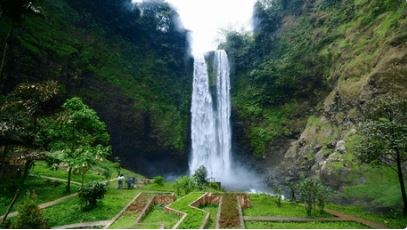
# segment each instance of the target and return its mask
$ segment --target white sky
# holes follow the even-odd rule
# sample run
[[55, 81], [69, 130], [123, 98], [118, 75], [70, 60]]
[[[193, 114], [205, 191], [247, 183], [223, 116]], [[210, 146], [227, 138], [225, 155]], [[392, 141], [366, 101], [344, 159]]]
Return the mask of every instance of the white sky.
[[[201, 53], [212, 50], [215, 50], [218, 44], [218, 40], [223, 38], [220, 33], [222, 29], [248, 30], [252, 30], [251, 19], [253, 8], [256, 0], [165, 0], [174, 6], [178, 12], [185, 28], [191, 31], [193, 54]], [[134, 2], [140, 2], [144, 0], [131, 0]]]

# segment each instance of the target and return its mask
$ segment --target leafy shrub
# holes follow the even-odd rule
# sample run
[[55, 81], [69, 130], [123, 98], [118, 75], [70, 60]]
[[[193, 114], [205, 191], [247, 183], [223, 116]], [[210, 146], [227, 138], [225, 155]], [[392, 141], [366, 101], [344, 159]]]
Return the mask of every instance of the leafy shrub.
[[153, 178], [153, 182], [156, 184], [160, 186], [163, 186], [165, 180], [164, 177], [161, 176], [157, 176]]
[[43, 216], [41, 211], [37, 205], [36, 203], [37, 197], [35, 193], [33, 192], [32, 194], [28, 193], [25, 198], [22, 204], [17, 208], [18, 212], [18, 214], [16, 218], [16, 220], [13, 225], [13, 228], [22, 229], [40, 229], [49, 228], [47, 221]]
[[202, 188], [208, 184], [207, 175], [207, 168], [206, 170], [205, 166], [200, 166], [195, 172], [193, 176], [193, 179], [196, 185], [199, 189], [204, 189]]
[[82, 204], [83, 211], [84, 210], [89, 210], [95, 207], [97, 203], [98, 200], [103, 199], [106, 192], [106, 185], [103, 183], [95, 183], [97, 184], [83, 186], [80, 190], [78, 195]]
[[221, 183], [219, 182], [209, 182], [208, 187], [219, 191], [221, 190]]

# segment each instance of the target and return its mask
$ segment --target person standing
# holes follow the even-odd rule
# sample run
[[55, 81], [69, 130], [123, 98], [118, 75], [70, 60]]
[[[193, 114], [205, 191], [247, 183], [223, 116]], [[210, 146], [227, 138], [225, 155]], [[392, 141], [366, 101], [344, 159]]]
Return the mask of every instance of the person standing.
[[124, 174], [120, 174], [118, 178], [118, 189], [122, 189], [123, 187], [123, 183], [125, 179], [126, 178], [122, 175]]

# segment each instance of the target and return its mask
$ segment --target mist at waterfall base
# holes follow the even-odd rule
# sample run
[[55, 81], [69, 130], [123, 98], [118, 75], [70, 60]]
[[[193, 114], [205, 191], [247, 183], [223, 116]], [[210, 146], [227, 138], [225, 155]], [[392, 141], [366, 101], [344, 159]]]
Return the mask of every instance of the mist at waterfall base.
[[[230, 88], [230, 67], [227, 54], [222, 50], [218, 50], [214, 52], [212, 67], [215, 80], [210, 81], [208, 70], [208, 64], [203, 55], [195, 55], [194, 60], [193, 92], [192, 96], [191, 113], [191, 131], [192, 151], [190, 163], [190, 174], [193, 174], [201, 165], [206, 167], [210, 181], [217, 181], [222, 183], [222, 187], [228, 189], [242, 191], [249, 191], [254, 189], [260, 191], [266, 189], [262, 177], [239, 162], [232, 157], [232, 133], [230, 121], [231, 113]], [[216, 90], [210, 91], [214, 83]]]

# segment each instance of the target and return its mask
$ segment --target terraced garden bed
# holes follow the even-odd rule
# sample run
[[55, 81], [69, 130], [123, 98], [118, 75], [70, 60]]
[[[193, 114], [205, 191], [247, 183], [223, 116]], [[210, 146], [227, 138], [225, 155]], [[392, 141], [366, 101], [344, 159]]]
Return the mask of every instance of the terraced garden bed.
[[209, 213], [210, 213], [210, 217], [208, 223], [205, 227], [207, 229], [215, 229], [216, 227], [217, 215], [218, 209], [218, 205], [206, 205], [204, 206], [200, 206], [199, 208]]
[[155, 194], [149, 193], [141, 193], [137, 198], [124, 212], [118, 219], [114, 221], [114, 222], [110, 227], [110, 228], [115, 229], [119, 229], [134, 228], [135, 224], [136, 224], [136, 220], [140, 215], [142, 211], [154, 195]]
[[187, 195], [179, 199], [169, 206], [169, 207], [187, 214], [187, 216], [184, 220], [180, 225], [179, 228], [182, 229], [199, 229], [202, 224], [205, 217], [206, 213], [205, 211], [194, 208], [193, 208], [189, 205], [192, 203], [204, 194], [204, 193], [199, 192], [195, 192]]
[[180, 217], [174, 214], [166, 212], [163, 205], [155, 205], [141, 222], [141, 227], [151, 226], [148, 228], [150, 229], [154, 229], [158, 228], [162, 226], [167, 229], [170, 229], [179, 221]]
[[135, 221], [139, 214], [139, 212], [133, 211], [127, 211], [109, 227], [112, 229], [126, 229], [133, 228], [135, 224]]

